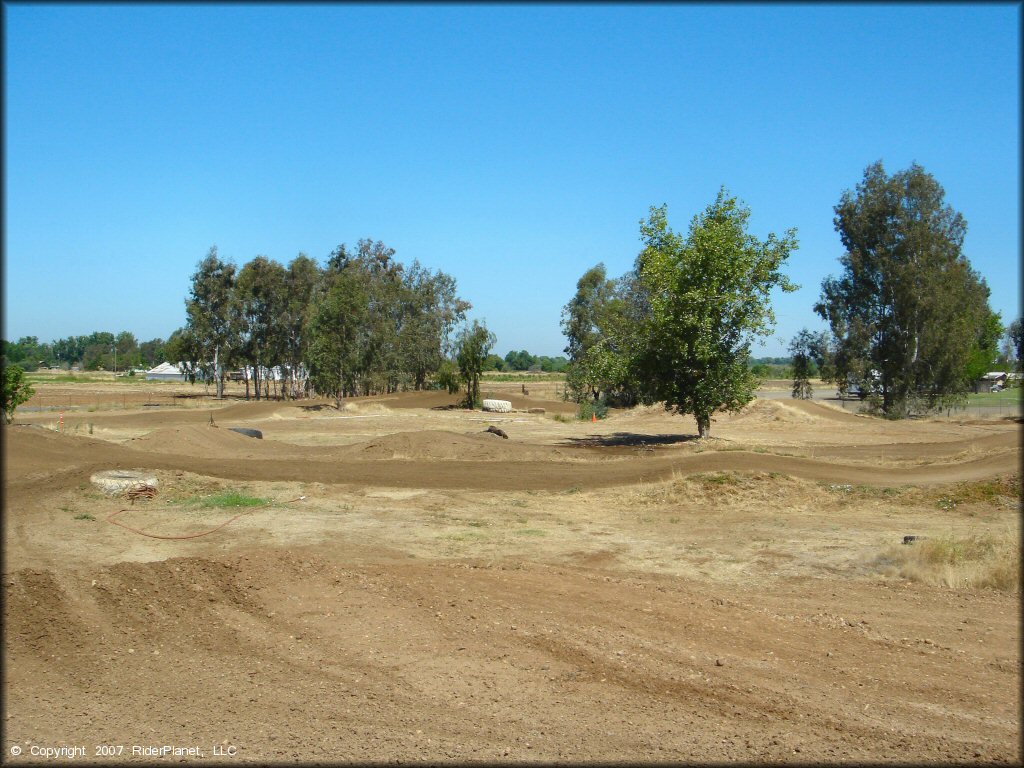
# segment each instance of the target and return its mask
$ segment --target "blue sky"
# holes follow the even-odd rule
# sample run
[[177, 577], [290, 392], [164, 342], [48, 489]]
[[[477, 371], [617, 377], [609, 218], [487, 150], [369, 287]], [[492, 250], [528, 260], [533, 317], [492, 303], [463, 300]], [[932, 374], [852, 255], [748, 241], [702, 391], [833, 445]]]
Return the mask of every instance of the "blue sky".
[[751, 208], [751, 232], [759, 237], [795, 226], [800, 245], [784, 270], [802, 290], [776, 298], [777, 329], [754, 353], [779, 356], [800, 327], [825, 328], [812, 309], [825, 276], [838, 274], [842, 246], [833, 225], [833, 207], [877, 159], [892, 173], [918, 162], [944, 186], [949, 203], [969, 222], [964, 251], [992, 288], [991, 304], [1007, 322], [1020, 314], [1020, 5], [958, 5], [346, 5], [60, 5], [7, 3], [4, 7], [5, 97], [4, 338], [36, 335], [43, 341], [100, 330], [131, 331], [141, 340], [166, 337], [182, 324], [191, 275], [212, 244], [239, 266], [259, 254], [286, 263], [301, 251], [323, 262], [335, 246], [367, 237], [387, 243], [400, 261], [447, 271], [498, 339], [495, 352], [525, 348], [535, 354], [562, 355], [560, 313], [584, 270], [602, 261], [612, 277], [628, 271], [639, 249], [639, 223], [652, 205], [667, 204], [670, 225], [681, 233], [724, 185]]

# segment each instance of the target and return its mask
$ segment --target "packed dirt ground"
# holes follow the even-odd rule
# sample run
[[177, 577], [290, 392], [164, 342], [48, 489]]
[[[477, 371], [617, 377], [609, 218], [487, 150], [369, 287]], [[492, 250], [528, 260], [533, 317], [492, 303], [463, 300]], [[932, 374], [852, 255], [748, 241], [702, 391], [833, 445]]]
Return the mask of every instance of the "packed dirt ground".
[[[457, 408], [457, 397], [434, 391], [352, 399], [339, 412], [332, 401], [213, 401], [195, 387], [44, 385], [4, 432], [4, 758], [8, 763], [66, 761], [69, 747], [85, 748], [75, 761], [154, 762], [153, 748], [178, 747], [166, 758], [194, 762], [542, 761], [1020, 763], [1020, 423], [1007, 419], [882, 421], [816, 402], [756, 400], [739, 414], [715, 416], [710, 440], [696, 440], [694, 421], [650, 407], [614, 413], [597, 423], [576, 421], [554, 387], [490, 383], [486, 393], [512, 400], [515, 413], [489, 414]], [[89, 479], [102, 470], [141, 470], [157, 479], [155, 497], [105, 496]], [[231, 431], [231, 427], [261, 430], [262, 440]]]

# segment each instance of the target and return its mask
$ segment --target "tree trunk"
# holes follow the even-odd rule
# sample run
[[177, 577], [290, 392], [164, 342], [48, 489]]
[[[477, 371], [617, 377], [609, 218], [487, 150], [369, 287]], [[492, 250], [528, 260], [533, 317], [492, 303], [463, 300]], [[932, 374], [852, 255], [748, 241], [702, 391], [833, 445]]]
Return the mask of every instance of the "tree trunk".
[[699, 439], [703, 439], [710, 436], [710, 414], [695, 414], [695, 418], [697, 423]]
[[219, 345], [215, 346], [214, 365], [216, 381], [216, 399], [223, 399], [223, 377], [220, 369], [219, 360]]

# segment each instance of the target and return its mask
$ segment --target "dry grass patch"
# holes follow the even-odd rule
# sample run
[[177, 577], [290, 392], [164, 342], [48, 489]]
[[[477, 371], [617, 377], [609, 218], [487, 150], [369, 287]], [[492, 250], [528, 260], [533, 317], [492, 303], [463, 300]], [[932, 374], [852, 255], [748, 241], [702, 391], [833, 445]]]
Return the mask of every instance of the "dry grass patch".
[[1019, 594], [1021, 588], [1020, 545], [1018, 535], [1013, 531], [1009, 529], [999, 534], [969, 534], [964, 536], [946, 535], [918, 540], [910, 544], [890, 547], [875, 557], [870, 566], [877, 572], [888, 577], [898, 577], [921, 583], [957, 588], [976, 589], [991, 589]]
[[704, 507], [719, 507], [770, 501], [777, 502], [781, 500], [794, 501], [799, 497], [806, 501], [809, 495], [818, 495], [814, 485], [780, 473], [712, 472], [683, 476], [675, 474], [669, 482], [643, 487], [637, 491], [635, 501], [645, 505], [698, 505]]

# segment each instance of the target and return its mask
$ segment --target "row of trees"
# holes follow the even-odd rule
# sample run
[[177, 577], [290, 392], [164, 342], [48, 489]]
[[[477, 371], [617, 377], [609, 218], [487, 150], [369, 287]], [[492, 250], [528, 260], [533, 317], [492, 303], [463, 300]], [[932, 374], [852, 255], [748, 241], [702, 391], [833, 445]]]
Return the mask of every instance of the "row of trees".
[[17, 365], [25, 371], [34, 371], [41, 367], [56, 367], [66, 369], [76, 365], [84, 370], [124, 370], [153, 367], [164, 359], [164, 341], [159, 338], [139, 343], [134, 335], [127, 331], [115, 334], [108, 332], [94, 332], [88, 335], [67, 337], [51, 342], [40, 342], [36, 336], [23, 337], [14, 342], [3, 341], [2, 353], [5, 364]]
[[[576, 400], [622, 405], [663, 401], [667, 409], [694, 415], [701, 438], [709, 434], [712, 413], [737, 410], [752, 399], [756, 380], [748, 353], [754, 339], [768, 335], [775, 324], [769, 292], [796, 290], [780, 269], [797, 245], [795, 229], [759, 240], [748, 233], [749, 210], [722, 188], [714, 202], [693, 218], [685, 238], [668, 227], [666, 207], [653, 208], [639, 226], [643, 247], [630, 272], [610, 280], [602, 263], [590, 269], [578, 280], [576, 294], [563, 308], [562, 329], [568, 341], [567, 393]], [[872, 404], [887, 417], [900, 417], [962, 403], [973, 381], [1000, 359], [999, 340], [1005, 335], [1000, 316], [988, 307], [989, 289], [962, 252], [967, 222], [945, 202], [942, 186], [918, 165], [889, 177], [881, 162], [869, 166], [856, 190], [844, 192], [835, 210], [834, 225], [845, 247], [840, 278], [827, 277], [814, 310], [829, 326], [829, 332], [800, 331], [790, 344], [795, 396], [809, 396], [809, 378], [816, 373], [845, 392], [855, 385], [871, 393]], [[1020, 334], [1019, 320], [1008, 333]]]
[[[239, 268], [219, 257], [215, 246], [198, 266], [186, 304], [187, 325], [171, 336], [165, 348], [170, 361], [180, 363], [191, 376], [216, 382], [218, 397], [222, 396], [226, 370], [243, 370], [248, 394], [250, 385], [257, 399], [269, 394], [272, 370], [280, 371], [283, 396], [296, 397], [316, 393], [341, 399], [346, 396], [424, 388], [468, 344], [482, 342], [474, 333], [479, 324], [454, 332], [472, 305], [457, 296], [455, 279], [441, 271], [432, 272], [415, 262], [407, 268], [394, 259], [395, 251], [379, 241], [360, 240], [354, 252], [341, 245], [331, 253], [324, 268], [302, 253], [285, 266], [260, 255]], [[481, 358], [486, 358], [494, 339], [490, 336]]]

